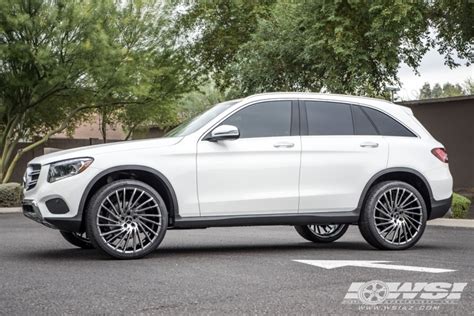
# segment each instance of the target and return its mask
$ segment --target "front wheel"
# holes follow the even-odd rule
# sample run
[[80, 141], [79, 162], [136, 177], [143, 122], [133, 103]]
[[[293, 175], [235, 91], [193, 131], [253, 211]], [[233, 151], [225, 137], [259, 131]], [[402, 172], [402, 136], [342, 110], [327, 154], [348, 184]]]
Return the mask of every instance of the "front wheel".
[[367, 242], [378, 249], [393, 250], [400, 250], [409, 248], [415, 245], [421, 237], [426, 227], [427, 215], [427, 208], [424, 199], [417, 189], [406, 183], [398, 181], [387, 181], [376, 185], [370, 191], [360, 217], [359, 224], [359, 228], [362, 235]]
[[74, 246], [84, 249], [92, 249], [94, 248], [91, 242], [87, 237], [85, 233], [78, 233], [72, 232], [60, 231], [60, 233], [64, 239]]
[[88, 208], [86, 221], [87, 234], [96, 248], [108, 255], [120, 259], [136, 259], [144, 256], [155, 250], [163, 239], [167, 229], [168, 221], [168, 213], [164, 202], [159, 194], [150, 186], [142, 182], [134, 180], [118, 180], [103, 187], [92, 198]]
[[348, 224], [330, 224], [326, 225], [316, 225], [294, 226], [299, 235], [307, 240], [318, 243], [327, 243], [332, 242], [337, 240], [343, 236], [347, 230], [349, 226]]

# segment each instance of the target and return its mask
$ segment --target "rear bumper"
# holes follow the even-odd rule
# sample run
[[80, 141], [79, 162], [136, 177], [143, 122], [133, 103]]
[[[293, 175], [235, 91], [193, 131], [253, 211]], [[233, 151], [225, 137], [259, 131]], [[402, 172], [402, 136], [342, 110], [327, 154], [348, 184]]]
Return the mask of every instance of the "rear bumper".
[[447, 199], [437, 201], [432, 199], [431, 204], [431, 211], [428, 220], [430, 220], [442, 217], [450, 210], [452, 203], [452, 196]]

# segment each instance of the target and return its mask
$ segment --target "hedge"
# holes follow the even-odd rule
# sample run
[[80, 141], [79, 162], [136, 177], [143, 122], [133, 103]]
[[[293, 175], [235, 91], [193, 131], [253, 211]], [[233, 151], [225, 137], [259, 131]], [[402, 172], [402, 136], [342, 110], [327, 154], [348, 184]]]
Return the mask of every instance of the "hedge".
[[8, 183], [4, 184], [0, 184], [0, 207], [17, 207], [21, 206], [22, 194], [22, 186], [18, 183]]
[[455, 193], [453, 194], [452, 207], [452, 217], [455, 218], [466, 218], [471, 204], [471, 201], [467, 198], [459, 194]]

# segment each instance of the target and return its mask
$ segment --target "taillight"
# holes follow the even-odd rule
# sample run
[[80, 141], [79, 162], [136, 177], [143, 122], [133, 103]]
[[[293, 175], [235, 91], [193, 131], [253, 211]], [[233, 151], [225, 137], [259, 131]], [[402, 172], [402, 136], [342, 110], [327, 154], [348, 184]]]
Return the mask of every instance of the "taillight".
[[438, 158], [441, 161], [445, 163], [448, 163], [448, 155], [445, 149], [443, 148], [435, 148], [431, 150], [432, 154]]

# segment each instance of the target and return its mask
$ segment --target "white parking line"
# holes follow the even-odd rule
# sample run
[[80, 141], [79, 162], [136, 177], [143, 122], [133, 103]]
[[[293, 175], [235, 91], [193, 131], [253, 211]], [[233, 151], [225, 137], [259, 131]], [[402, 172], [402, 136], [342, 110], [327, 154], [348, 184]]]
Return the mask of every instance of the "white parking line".
[[293, 260], [293, 261], [311, 265], [327, 269], [332, 269], [344, 267], [349, 266], [371, 268], [382, 269], [386, 269], [406, 271], [422, 272], [433, 273], [440, 273], [453, 272], [457, 270], [425, 267], [385, 264], [392, 261], [375, 261], [353, 260]]

